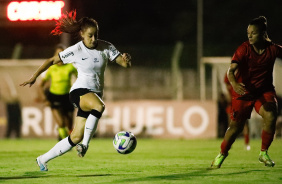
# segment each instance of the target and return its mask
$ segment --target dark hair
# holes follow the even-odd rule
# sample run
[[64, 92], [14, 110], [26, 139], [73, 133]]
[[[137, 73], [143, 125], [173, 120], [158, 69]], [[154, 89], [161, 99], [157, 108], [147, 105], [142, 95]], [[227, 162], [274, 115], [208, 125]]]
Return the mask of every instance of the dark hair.
[[261, 30], [259, 31], [266, 32], [267, 30], [267, 20], [265, 16], [260, 16], [258, 17], [253, 19], [249, 24], [250, 25], [254, 25], [259, 26], [257, 27]]
[[267, 31], [267, 20], [265, 16], [260, 16], [256, 18], [255, 18], [252, 20], [251, 21], [249, 24], [250, 25], [254, 25], [258, 27], [261, 33], [263, 33], [264, 37], [267, 41], [271, 41], [268, 36]]
[[78, 34], [79, 32], [79, 31], [87, 29], [89, 27], [96, 27], [98, 31], [98, 24], [94, 19], [86, 17], [82, 18], [78, 21], [76, 19], [76, 10], [74, 10], [70, 12], [66, 12], [66, 14], [62, 14], [61, 18], [60, 19], [56, 21], [56, 26], [51, 32], [51, 34], [55, 35], [59, 35], [63, 33]]

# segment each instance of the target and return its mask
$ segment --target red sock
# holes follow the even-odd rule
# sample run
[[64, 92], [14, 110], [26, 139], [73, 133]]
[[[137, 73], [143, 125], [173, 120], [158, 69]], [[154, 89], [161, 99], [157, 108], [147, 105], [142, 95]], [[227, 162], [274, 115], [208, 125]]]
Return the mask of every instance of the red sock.
[[249, 135], [247, 134], [245, 134], [244, 137], [245, 144], [248, 145], [249, 143]]
[[264, 130], [262, 132], [261, 138], [262, 136], [262, 140], [261, 151], [263, 151], [268, 150], [268, 149], [270, 146], [272, 142], [274, 137], [274, 133], [269, 133]]
[[224, 155], [228, 154], [228, 152], [231, 148], [232, 145], [234, 141], [230, 142], [229, 142], [224, 139], [222, 143], [221, 144], [221, 153]]

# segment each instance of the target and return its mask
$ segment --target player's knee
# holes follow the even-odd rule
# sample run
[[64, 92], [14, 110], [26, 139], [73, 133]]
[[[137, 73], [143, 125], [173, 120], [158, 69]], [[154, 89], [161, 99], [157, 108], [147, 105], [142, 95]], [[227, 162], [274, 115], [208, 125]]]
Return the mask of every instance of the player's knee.
[[267, 122], [272, 122], [276, 121], [277, 117], [277, 115], [276, 111], [265, 111], [263, 114], [263, 119]]
[[97, 105], [97, 109], [96, 110], [102, 113], [104, 112], [105, 108], [105, 104], [103, 103], [101, 103]]
[[94, 105], [90, 108], [93, 109], [90, 111], [94, 110], [100, 112], [102, 114], [104, 112], [105, 108], [105, 104], [103, 103], [95, 103], [97, 104], [92, 104]]
[[244, 127], [244, 123], [242, 122], [231, 121], [229, 127], [230, 131], [232, 131], [237, 134], [242, 132]]
[[102, 112], [100, 112], [94, 109], [93, 108], [90, 112], [90, 114], [94, 116], [99, 119], [101, 118], [102, 114]]
[[105, 104], [102, 102], [96, 103], [98, 102], [86, 102], [88, 103], [80, 104], [81, 109], [84, 111], [88, 112], [92, 110], [95, 110], [99, 112], [103, 113], [103, 112], [105, 109]]

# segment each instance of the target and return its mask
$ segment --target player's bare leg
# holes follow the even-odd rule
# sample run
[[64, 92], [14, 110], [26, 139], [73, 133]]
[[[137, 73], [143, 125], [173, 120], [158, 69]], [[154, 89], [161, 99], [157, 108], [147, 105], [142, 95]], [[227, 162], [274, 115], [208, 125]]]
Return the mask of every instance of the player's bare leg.
[[70, 136], [67, 137], [58, 142], [55, 146], [46, 153], [42, 155], [41, 155], [36, 159], [37, 163], [40, 168], [41, 171], [48, 171], [47, 164], [49, 161], [55, 158], [64, 154], [70, 150], [77, 144], [81, 141], [83, 137], [83, 133], [86, 119], [81, 117], [76, 117], [75, 127]]
[[84, 157], [88, 149], [89, 145], [89, 143], [95, 132], [96, 131], [99, 120], [100, 119], [105, 108], [104, 102], [101, 99], [97, 94], [91, 92], [81, 96], [80, 102], [80, 106], [83, 111], [90, 112], [90, 113], [86, 120], [84, 130], [82, 143], [77, 144], [76, 149], [79, 157]]
[[[79, 157], [83, 157], [86, 152], [87, 150], [87, 148], [82, 147], [82, 145], [80, 143], [83, 138], [84, 130], [86, 119], [87, 118], [79, 117], [79, 116], [75, 118], [75, 125], [73, 130], [71, 134], [71, 138], [76, 144], [76, 149], [78, 153], [77, 153]], [[82, 155], [83, 153], [83, 156]]]
[[277, 117], [277, 107], [275, 103], [266, 103], [260, 108], [259, 113], [262, 117], [264, 120], [263, 128], [262, 133], [262, 141], [261, 150], [259, 156], [259, 160], [260, 162], [265, 164], [265, 166], [272, 167], [275, 165], [275, 162], [271, 160], [268, 154], [268, 150], [273, 140], [275, 132], [275, 129]]
[[251, 148], [249, 142], [249, 124], [248, 120], [247, 120], [244, 127], [243, 132], [245, 147], [248, 152]]
[[228, 156], [228, 152], [231, 148], [232, 145], [235, 141], [238, 135], [242, 132], [244, 126], [244, 122], [246, 121], [238, 122], [231, 120], [228, 128], [225, 134], [224, 139], [221, 145], [221, 151], [218, 156], [214, 159], [211, 165], [212, 168], [220, 168], [223, 162], [226, 158]]
[[58, 140], [61, 140], [68, 136], [69, 134], [67, 133], [69, 133], [66, 126], [64, 122], [64, 120], [63, 115], [64, 117], [62, 110], [54, 108], [53, 107], [52, 112], [53, 116], [56, 122], [57, 122], [58, 128], [59, 137], [60, 139]]

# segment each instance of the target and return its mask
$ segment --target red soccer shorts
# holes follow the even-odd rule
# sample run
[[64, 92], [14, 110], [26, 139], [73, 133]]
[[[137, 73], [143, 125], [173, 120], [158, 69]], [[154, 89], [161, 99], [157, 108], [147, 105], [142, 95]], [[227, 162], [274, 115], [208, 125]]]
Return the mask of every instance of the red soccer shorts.
[[271, 91], [263, 93], [261, 95], [256, 98], [248, 99], [249, 98], [244, 98], [244, 96], [232, 96], [231, 109], [231, 114], [230, 118], [234, 121], [238, 122], [242, 122], [250, 118], [253, 108], [255, 108], [255, 109], [258, 114], [261, 107], [261, 106], [267, 102], [274, 102], [277, 106], [276, 92], [274, 91]]

